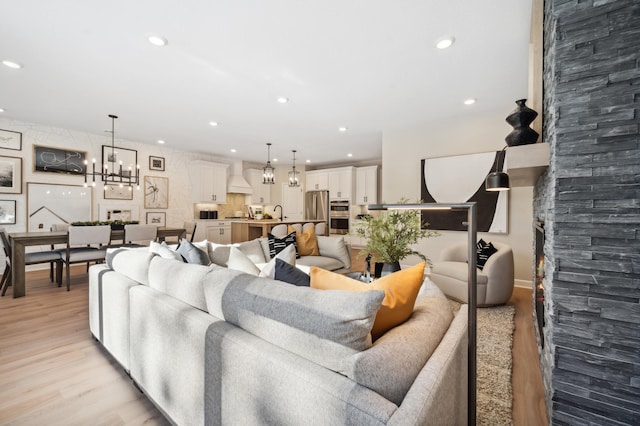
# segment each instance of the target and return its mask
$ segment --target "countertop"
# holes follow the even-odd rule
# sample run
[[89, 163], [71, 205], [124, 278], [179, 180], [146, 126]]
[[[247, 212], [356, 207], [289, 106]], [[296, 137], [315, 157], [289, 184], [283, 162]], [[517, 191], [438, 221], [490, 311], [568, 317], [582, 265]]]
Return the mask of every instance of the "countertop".
[[259, 219], [261, 220], [254, 219], [250, 219], [238, 220], [232, 219], [233, 223], [252, 224], [277, 223], [285, 224], [308, 223], [319, 223], [326, 222], [323, 220], [295, 220], [291, 221], [285, 220], [286, 221], [281, 221], [277, 219]]

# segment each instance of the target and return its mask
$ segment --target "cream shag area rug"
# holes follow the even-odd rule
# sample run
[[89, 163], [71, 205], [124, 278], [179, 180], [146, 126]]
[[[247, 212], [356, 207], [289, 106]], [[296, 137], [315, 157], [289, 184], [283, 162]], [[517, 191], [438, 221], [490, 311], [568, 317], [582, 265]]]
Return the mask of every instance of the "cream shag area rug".
[[[497, 426], [502, 425], [512, 425], [512, 402], [513, 398], [512, 389], [512, 353], [515, 307], [510, 305], [477, 309], [477, 425]], [[455, 311], [459, 309], [460, 303], [450, 301]]]

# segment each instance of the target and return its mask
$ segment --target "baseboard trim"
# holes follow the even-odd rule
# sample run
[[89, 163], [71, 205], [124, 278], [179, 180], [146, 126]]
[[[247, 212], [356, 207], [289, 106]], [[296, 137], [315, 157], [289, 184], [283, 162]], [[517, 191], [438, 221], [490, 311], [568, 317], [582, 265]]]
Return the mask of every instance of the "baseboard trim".
[[530, 290], [532, 289], [532, 284], [530, 281], [518, 279], [515, 279], [514, 284], [515, 287], [524, 288], [526, 288]]

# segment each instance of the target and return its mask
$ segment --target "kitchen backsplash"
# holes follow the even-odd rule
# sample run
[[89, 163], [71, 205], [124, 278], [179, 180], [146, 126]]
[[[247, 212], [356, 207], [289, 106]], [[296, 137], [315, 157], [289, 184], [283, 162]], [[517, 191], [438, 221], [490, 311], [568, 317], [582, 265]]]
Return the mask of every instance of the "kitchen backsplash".
[[202, 210], [214, 210], [218, 211], [218, 218], [221, 219], [238, 216], [236, 212], [242, 212], [242, 216], [247, 213], [246, 204], [246, 197], [244, 194], [228, 193], [227, 196], [227, 204], [196, 204], [194, 210], [194, 218], [199, 218], [199, 212]]

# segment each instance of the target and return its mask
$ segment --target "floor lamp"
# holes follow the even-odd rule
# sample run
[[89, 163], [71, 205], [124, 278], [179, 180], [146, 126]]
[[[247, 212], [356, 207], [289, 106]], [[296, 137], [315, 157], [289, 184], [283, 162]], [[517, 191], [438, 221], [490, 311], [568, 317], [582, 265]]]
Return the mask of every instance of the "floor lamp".
[[467, 211], [468, 253], [468, 301], [469, 301], [468, 312], [468, 425], [476, 425], [476, 396], [477, 392], [476, 388], [477, 372], [476, 356], [477, 330], [476, 326], [477, 320], [477, 281], [476, 258], [477, 226], [477, 207], [475, 202], [469, 202], [467, 203], [430, 203], [408, 204], [382, 204], [368, 205], [368, 210], [442, 210], [463, 211]]

